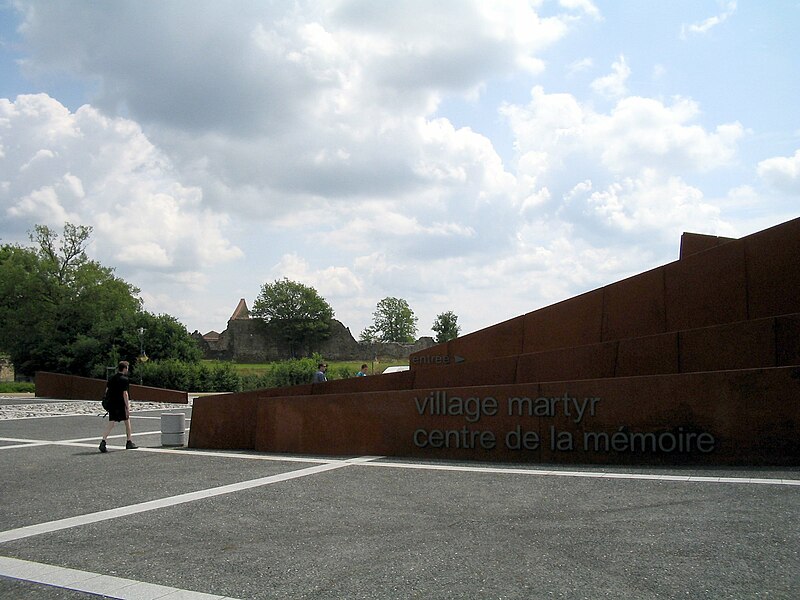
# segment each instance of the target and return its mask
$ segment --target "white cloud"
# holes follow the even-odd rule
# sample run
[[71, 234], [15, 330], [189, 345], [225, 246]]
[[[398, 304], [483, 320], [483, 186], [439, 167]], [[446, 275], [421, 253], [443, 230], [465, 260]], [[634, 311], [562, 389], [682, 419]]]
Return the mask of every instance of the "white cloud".
[[[544, 66], [538, 54], [565, 36], [575, 16], [572, 12], [540, 18], [535, 4], [509, 2], [374, 3], [362, 0], [336, 2], [258, 3], [236, 6], [212, 2], [173, 2], [167, 10], [159, 5], [116, 3], [103, 7], [88, 5], [75, 12], [67, 5], [30, 2], [23, 29], [30, 55], [25, 59], [29, 70], [61, 69], [99, 82], [93, 105], [111, 114], [121, 107], [143, 127], [151, 141], [168, 153], [176, 168], [204, 189], [204, 202], [217, 208], [236, 202], [260, 219], [314, 206], [322, 195], [328, 200], [410, 195], [434, 178], [470, 177], [458, 157], [437, 150], [427, 138], [435, 122], [419, 126], [434, 112], [445, 93], [469, 94], [481, 89], [487, 78], [519, 71], [539, 72]], [[591, 2], [580, 2], [583, 14], [595, 13]], [[465, 130], [446, 135], [478, 138]]]
[[591, 57], [585, 57], [585, 58], [574, 61], [569, 65], [567, 71], [568, 75], [572, 76], [585, 71], [589, 69], [593, 66], [594, 62]]
[[559, 155], [559, 148], [571, 149], [583, 133], [586, 111], [573, 95], [565, 93], [547, 94], [541, 86], [537, 86], [532, 89], [530, 103], [524, 106], [508, 104], [502, 106], [500, 112], [508, 121], [515, 135], [517, 151], [523, 156], [530, 152], [538, 153], [538, 158], [534, 161], [536, 165], [555, 164]]
[[[616, 253], [640, 255], [633, 262], [663, 253], [667, 257], [684, 230], [696, 230], [699, 222], [705, 232], [729, 236], [734, 230], [714, 203], [705, 197], [701, 189], [686, 182], [686, 175], [701, 173], [729, 165], [736, 155], [736, 142], [744, 132], [740, 124], [723, 124], [710, 131], [695, 122], [700, 110], [691, 100], [675, 99], [670, 105], [654, 99], [632, 96], [621, 99], [608, 113], [599, 112], [570, 94], [548, 94], [540, 87], [533, 88], [529, 105], [507, 105], [502, 110], [515, 134], [515, 145], [518, 150], [517, 177], [520, 188], [520, 214], [525, 218], [516, 235], [517, 249], [513, 268], [531, 272], [530, 283], [537, 291], [533, 295], [557, 294], [567, 289], [585, 291], [595, 284], [623, 277], [633, 270], [632, 261], [615, 259]], [[547, 291], [538, 282], [542, 268], [552, 280]], [[588, 268], [589, 261], [598, 261], [595, 268]]]
[[712, 132], [708, 132], [700, 125], [692, 122], [700, 115], [697, 104], [691, 100], [678, 98], [669, 106], [657, 100], [638, 97], [629, 97], [620, 101], [609, 116], [602, 116], [595, 121], [593, 131], [597, 143], [605, 146], [602, 153], [603, 163], [616, 172], [630, 172], [632, 168], [667, 168], [674, 172], [709, 170], [729, 163], [735, 156], [737, 142], [744, 133], [744, 128], [738, 122], [720, 125]]
[[[487, 138], [466, 128], [455, 129], [448, 120], [429, 118], [445, 93], [469, 94], [482, 87], [487, 77], [522, 70], [537, 72], [543, 67], [537, 54], [566, 35], [575, 13], [542, 18], [532, 4], [513, 2], [410, 3], [381, 5], [355, 0], [334, 3], [262, 4], [234, 7], [211, 2], [174, 3], [167, 12], [160, 7], [119, 4], [75, 12], [60, 4], [49, 10], [30, 10], [24, 25], [28, 69], [61, 69], [100, 81], [94, 105], [111, 112], [121, 106], [143, 126], [149, 139], [165, 152], [183, 179], [203, 188], [202, 203], [218, 212], [234, 206], [251, 219], [301, 228], [324, 206], [332, 230], [322, 238], [351, 246], [369, 245], [382, 226], [366, 227], [363, 236], [353, 235], [352, 222], [364, 203], [380, 203], [380, 223], [394, 223], [393, 235], [469, 237], [472, 209], [485, 210], [513, 191], [515, 183]], [[584, 2], [579, 10], [592, 15], [592, 4]], [[402, 252], [411, 253], [414, 243], [406, 243]]]
[[577, 10], [581, 11], [595, 19], [598, 20], [602, 19], [601, 13], [594, 3], [589, 0], [559, 0], [559, 4], [564, 7], [573, 10]]
[[797, 150], [793, 156], [789, 157], [776, 157], [764, 160], [758, 163], [757, 168], [757, 172], [760, 178], [766, 182], [770, 187], [795, 195], [800, 193], [800, 150]]
[[330, 3], [253, 3], [235, 6], [211, 1], [173, 2], [167, 11], [160, 6], [121, 2], [108, 6], [87, 5], [75, 12], [69, 4], [30, 2], [23, 27], [26, 43], [36, 54], [26, 59], [27, 68], [40, 71], [56, 67], [101, 80], [97, 105], [111, 107], [123, 102], [139, 121], [180, 124], [183, 129], [276, 134], [303, 123], [308, 116], [321, 109], [321, 117], [347, 113], [378, 102], [413, 111], [428, 106], [443, 89], [469, 91], [490, 75], [522, 68], [542, 69], [537, 53], [566, 35], [568, 15], [541, 18], [530, 4], [517, 2], [424, 2], [420, 0], [376, 5], [368, 0], [352, 0]]
[[702, 191], [687, 184], [678, 177], [661, 178], [653, 172], [645, 172], [642, 178], [622, 180], [609, 186], [604, 190], [591, 193], [585, 200], [587, 209], [599, 222], [608, 225], [613, 229], [634, 233], [638, 230], [659, 231], [666, 241], [677, 239], [688, 223], [703, 223], [704, 227], [715, 232], [719, 230], [720, 212], [717, 207], [704, 201]]
[[[53, 186], [46, 186], [34, 190], [8, 204], [6, 213], [10, 218], [32, 220], [39, 224], [56, 223], [62, 223], [66, 221], [74, 221], [77, 215], [66, 210], [60, 201], [58, 194]], [[7, 188], [4, 195], [8, 194], [9, 189]]]
[[724, 22], [736, 12], [738, 2], [734, 1], [718, 1], [722, 12], [719, 14], [708, 18], [700, 22], [689, 24], [682, 24], [680, 38], [685, 39], [690, 35], [702, 35], [706, 34], [713, 28]]
[[536, 172], [532, 176], [539, 177], [541, 171], [564, 166], [568, 161], [583, 157], [582, 168], [596, 169], [600, 164], [613, 174], [622, 176], [638, 174], [647, 169], [668, 172], [702, 172], [728, 164], [735, 158], [737, 141], [744, 135], [744, 128], [738, 123], [719, 124], [714, 131], [708, 131], [694, 121], [699, 117], [699, 109], [696, 103], [688, 99], [677, 98], [669, 105], [655, 99], [631, 96], [622, 99], [606, 114], [596, 112], [588, 105], [582, 105], [572, 94], [547, 94], [538, 86], [531, 91], [531, 102], [527, 105], [506, 105], [502, 110], [515, 134], [517, 147], [523, 159], [532, 153], [540, 158], [534, 161], [522, 160], [519, 166], [521, 174], [529, 174], [528, 165], [535, 164]]
[[621, 55], [618, 60], [612, 64], [612, 73], [597, 79], [591, 83], [592, 90], [601, 95], [608, 98], [617, 98], [623, 96], [627, 93], [626, 83], [631, 73], [624, 56]]
[[0, 210], [6, 216], [4, 230], [15, 232], [17, 238], [34, 224], [45, 224], [59, 230], [65, 221], [93, 227], [92, 243], [100, 259], [129, 272], [152, 269], [174, 272], [191, 271], [240, 257], [241, 252], [226, 239], [221, 227], [228, 219], [202, 208], [200, 190], [180, 184], [166, 157], [153, 146], [135, 123], [124, 119], [110, 119], [87, 105], [72, 114], [57, 101], [43, 94], [0, 101], [0, 119], [4, 124], [0, 137], [4, 146], [16, 149], [0, 158], [0, 179], [9, 183], [0, 189]]

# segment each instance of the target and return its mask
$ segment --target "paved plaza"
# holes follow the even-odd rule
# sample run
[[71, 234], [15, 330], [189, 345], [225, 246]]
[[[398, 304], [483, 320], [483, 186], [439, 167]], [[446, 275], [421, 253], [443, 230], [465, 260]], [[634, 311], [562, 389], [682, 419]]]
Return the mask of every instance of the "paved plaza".
[[412, 598], [510, 599], [515, 598], [800, 598], [800, 468], [710, 468], [596, 467], [438, 462], [367, 456], [319, 457], [161, 447], [160, 414], [182, 411], [190, 428], [191, 406], [134, 405], [133, 428], [138, 450], [124, 450], [124, 428], [119, 424], [109, 439], [109, 453], [97, 450], [103, 426], [98, 403], [47, 401], [26, 397], [5, 397], [0, 402], [0, 599], [85, 599], [99, 596], [130, 599], [292, 598], [347, 599]]

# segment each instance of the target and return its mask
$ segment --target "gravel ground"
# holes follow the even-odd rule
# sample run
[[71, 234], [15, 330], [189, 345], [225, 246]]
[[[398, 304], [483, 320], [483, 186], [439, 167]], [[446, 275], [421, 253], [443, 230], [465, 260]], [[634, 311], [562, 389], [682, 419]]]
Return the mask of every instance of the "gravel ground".
[[[0, 401], [14, 400], [21, 403], [0, 404], [0, 420], [16, 419], [53, 416], [97, 415], [105, 413], [98, 401], [42, 401], [34, 403], [25, 403], [23, 398], [7, 396], [0, 396]], [[133, 413], [174, 408], [178, 406], [187, 406], [164, 403], [142, 402], [133, 401], [131, 408]]]

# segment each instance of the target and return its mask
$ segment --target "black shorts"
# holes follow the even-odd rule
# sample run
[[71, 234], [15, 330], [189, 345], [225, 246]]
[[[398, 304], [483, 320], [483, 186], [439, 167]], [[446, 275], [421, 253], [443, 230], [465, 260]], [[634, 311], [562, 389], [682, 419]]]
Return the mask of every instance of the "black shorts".
[[115, 421], [117, 422], [126, 421], [127, 419], [124, 402], [120, 402], [112, 404], [108, 411], [109, 415], [109, 421]]

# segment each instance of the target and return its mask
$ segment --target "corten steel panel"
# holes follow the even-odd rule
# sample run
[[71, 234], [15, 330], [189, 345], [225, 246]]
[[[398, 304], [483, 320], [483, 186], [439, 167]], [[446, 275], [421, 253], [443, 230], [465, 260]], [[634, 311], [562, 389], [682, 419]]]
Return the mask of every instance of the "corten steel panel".
[[[669, 457], [660, 452], [633, 452], [621, 446], [613, 447], [611, 436], [618, 433], [653, 433], [683, 428], [717, 432], [715, 422], [704, 422], [700, 428], [693, 415], [696, 410], [704, 410], [705, 403], [719, 401], [700, 393], [681, 375], [621, 378], [600, 381], [594, 380], [556, 384], [541, 384], [540, 396], [554, 400], [554, 414], [542, 436], [547, 440], [542, 453], [545, 462], [562, 462], [565, 454], [575, 453], [584, 457], [587, 464], [602, 464], [612, 457], [616, 463], [659, 463], [704, 462], [705, 457], [699, 452], [677, 453]], [[568, 433], [565, 440], [563, 432]]]
[[453, 364], [460, 358], [471, 361], [488, 359], [516, 355], [522, 353], [524, 317], [520, 316], [450, 341], [448, 347]]
[[678, 331], [720, 324], [748, 320], [744, 251], [744, 243], [740, 239], [691, 256], [665, 266], [666, 331]]
[[241, 449], [253, 449], [255, 441], [256, 402], [260, 399], [277, 396], [288, 397], [312, 394], [312, 384], [277, 388], [268, 388], [245, 392], [213, 395], [196, 398], [193, 404], [192, 417], [188, 446], [198, 448]]
[[270, 398], [274, 396], [291, 397], [310, 394], [313, 390], [311, 383], [303, 385], [297, 385], [279, 388], [267, 388], [232, 394], [218, 394], [196, 398], [192, 407], [192, 423], [189, 432], [189, 448], [208, 448], [252, 450], [255, 446], [256, 401], [260, 398]]
[[[503, 386], [494, 386], [284, 398], [266, 398], [258, 401], [256, 449], [260, 451], [331, 455], [380, 455], [450, 459], [577, 463], [635, 464], [796, 464], [800, 461], [800, 375], [794, 367]], [[473, 409], [460, 412], [452, 407], [468, 407], [466, 399], [474, 400]], [[445, 414], [431, 414], [430, 407], [446, 407]], [[643, 436], [650, 434], [658, 443], [650, 448]], [[605, 435], [616, 441], [594, 446]], [[711, 453], [700, 452], [697, 440], [704, 440], [702, 446]]]
[[666, 316], [664, 292], [664, 269], [661, 267], [604, 287], [604, 311], [602, 339], [608, 341], [661, 333], [666, 332]]
[[288, 396], [304, 395], [311, 394], [313, 390], [313, 384], [309, 383], [310, 384], [303, 384], [277, 388], [267, 388], [250, 392], [245, 392], [242, 394], [253, 394], [257, 397]]
[[734, 240], [736, 238], [731, 238], [685, 232], [682, 234], [680, 244], [680, 257], [681, 259], [693, 254], [704, 251]]
[[601, 342], [603, 307], [603, 289], [598, 289], [538, 310], [525, 315], [525, 335], [522, 353], [530, 353], [553, 349], [586, 345]]
[[131, 384], [129, 391], [129, 395], [132, 401], [172, 403], [184, 404], [188, 404], [188, 392], [182, 391], [171, 390]]
[[84, 391], [86, 398], [74, 398], [72, 395], [72, 377], [55, 373], [43, 372], [36, 372], [35, 377], [35, 396], [38, 397], [68, 399], [91, 399], [100, 400], [105, 387], [105, 381], [101, 380], [90, 379], [91, 384], [88, 383]]
[[776, 356], [777, 366], [781, 366], [800, 365], [800, 314], [779, 316], [775, 320], [776, 342]]
[[[422, 418], [417, 403], [423, 401], [426, 396], [437, 393], [434, 389], [421, 391], [379, 392], [359, 396], [339, 395], [320, 397], [314, 396], [296, 399], [269, 399], [259, 403], [256, 450], [266, 452], [285, 452], [330, 455], [376, 455], [478, 460], [497, 460], [495, 449], [488, 449], [482, 441], [470, 440], [471, 448], [441, 448], [434, 451], [415, 445], [413, 441], [418, 429], [461, 431], [466, 427], [464, 416], [426, 415]], [[471, 397], [483, 396], [484, 392], [508, 386], [460, 388], [448, 391], [451, 395], [458, 393]], [[469, 426], [474, 430], [484, 430], [480, 418]], [[507, 416], [496, 415], [502, 422], [508, 421]], [[508, 458], [509, 452], [500, 452]], [[464, 434], [471, 438], [475, 433]]]
[[615, 372], [615, 364], [617, 349], [617, 342], [602, 343], [547, 351], [521, 355], [519, 359], [517, 374], [517, 383], [532, 383], [546, 381], [556, 381], [613, 377]]
[[681, 372], [689, 372], [744, 369], [762, 367], [776, 367], [774, 319], [769, 318], [710, 327], [679, 332], [680, 362]]
[[677, 331], [663, 334], [620, 340], [618, 345], [615, 375], [619, 377], [626, 377], [642, 375], [674, 374], [679, 372], [679, 355], [678, 336]]
[[[106, 380], [45, 372], [37, 372], [35, 378], [36, 396], [63, 399], [90, 400], [100, 400], [106, 386]], [[188, 393], [180, 391], [131, 384], [129, 388], [129, 396], [131, 401], [188, 404]]]
[[373, 375], [362, 377], [355, 377], [312, 384], [312, 394], [353, 393], [358, 393], [374, 391], [412, 389], [415, 373], [410, 371]]
[[397, 392], [376, 392], [357, 395], [347, 394], [270, 399], [260, 401], [257, 408], [256, 450], [263, 452], [286, 452], [337, 456], [370, 454], [377, 449], [381, 455], [384, 448], [400, 448], [405, 440], [401, 437], [408, 425], [403, 422], [408, 418], [407, 402], [398, 402], [397, 395], [414, 395], [411, 391]]
[[747, 266], [748, 297], [750, 318], [755, 318], [800, 313], [800, 219], [796, 219], [744, 238]]
[[510, 384], [516, 382], [517, 357], [503, 357], [479, 361], [466, 361], [446, 368], [428, 367], [420, 367], [416, 369], [415, 374], [414, 388], [428, 389], [437, 387], [476, 386], [494, 384]]
[[[796, 368], [759, 369], [573, 382], [568, 385], [541, 384], [542, 396], [561, 397], [565, 394], [582, 402], [588, 398], [598, 398], [594, 415], [575, 423], [575, 412], [569, 416], [559, 413], [548, 425], [543, 435], [548, 441], [553, 437], [549, 430], [571, 432], [577, 455], [582, 455], [587, 463], [635, 463], [646, 462], [672, 464], [774, 464], [797, 465], [800, 459], [800, 381]], [[671, 442], [688, 446], [689, 451], [658, 452], [640, 452], [642, 437], [634, 439], [631, 434], [670, 434], [661, 450], [668, 449]], [[714, 439], [714, 451], [706, 455], [691, 446], [700, 432], [710, 433]], [[570, 454], [547, 443], [542, 450], [542, 461], [563, 462]], [[611, 445], [617, 433], [624, 434], [616, 439], [623, 444], [615, 451], [612, 445], [605, 449], [603, 434]]]
[[255, 446], [256, 403], [258, 398], [257, 394], [248, 393], [244, 394], [230, 394], [199, 397], [194, 400], [188, 444], [190, 448], [207, 448], [252, 450]]

